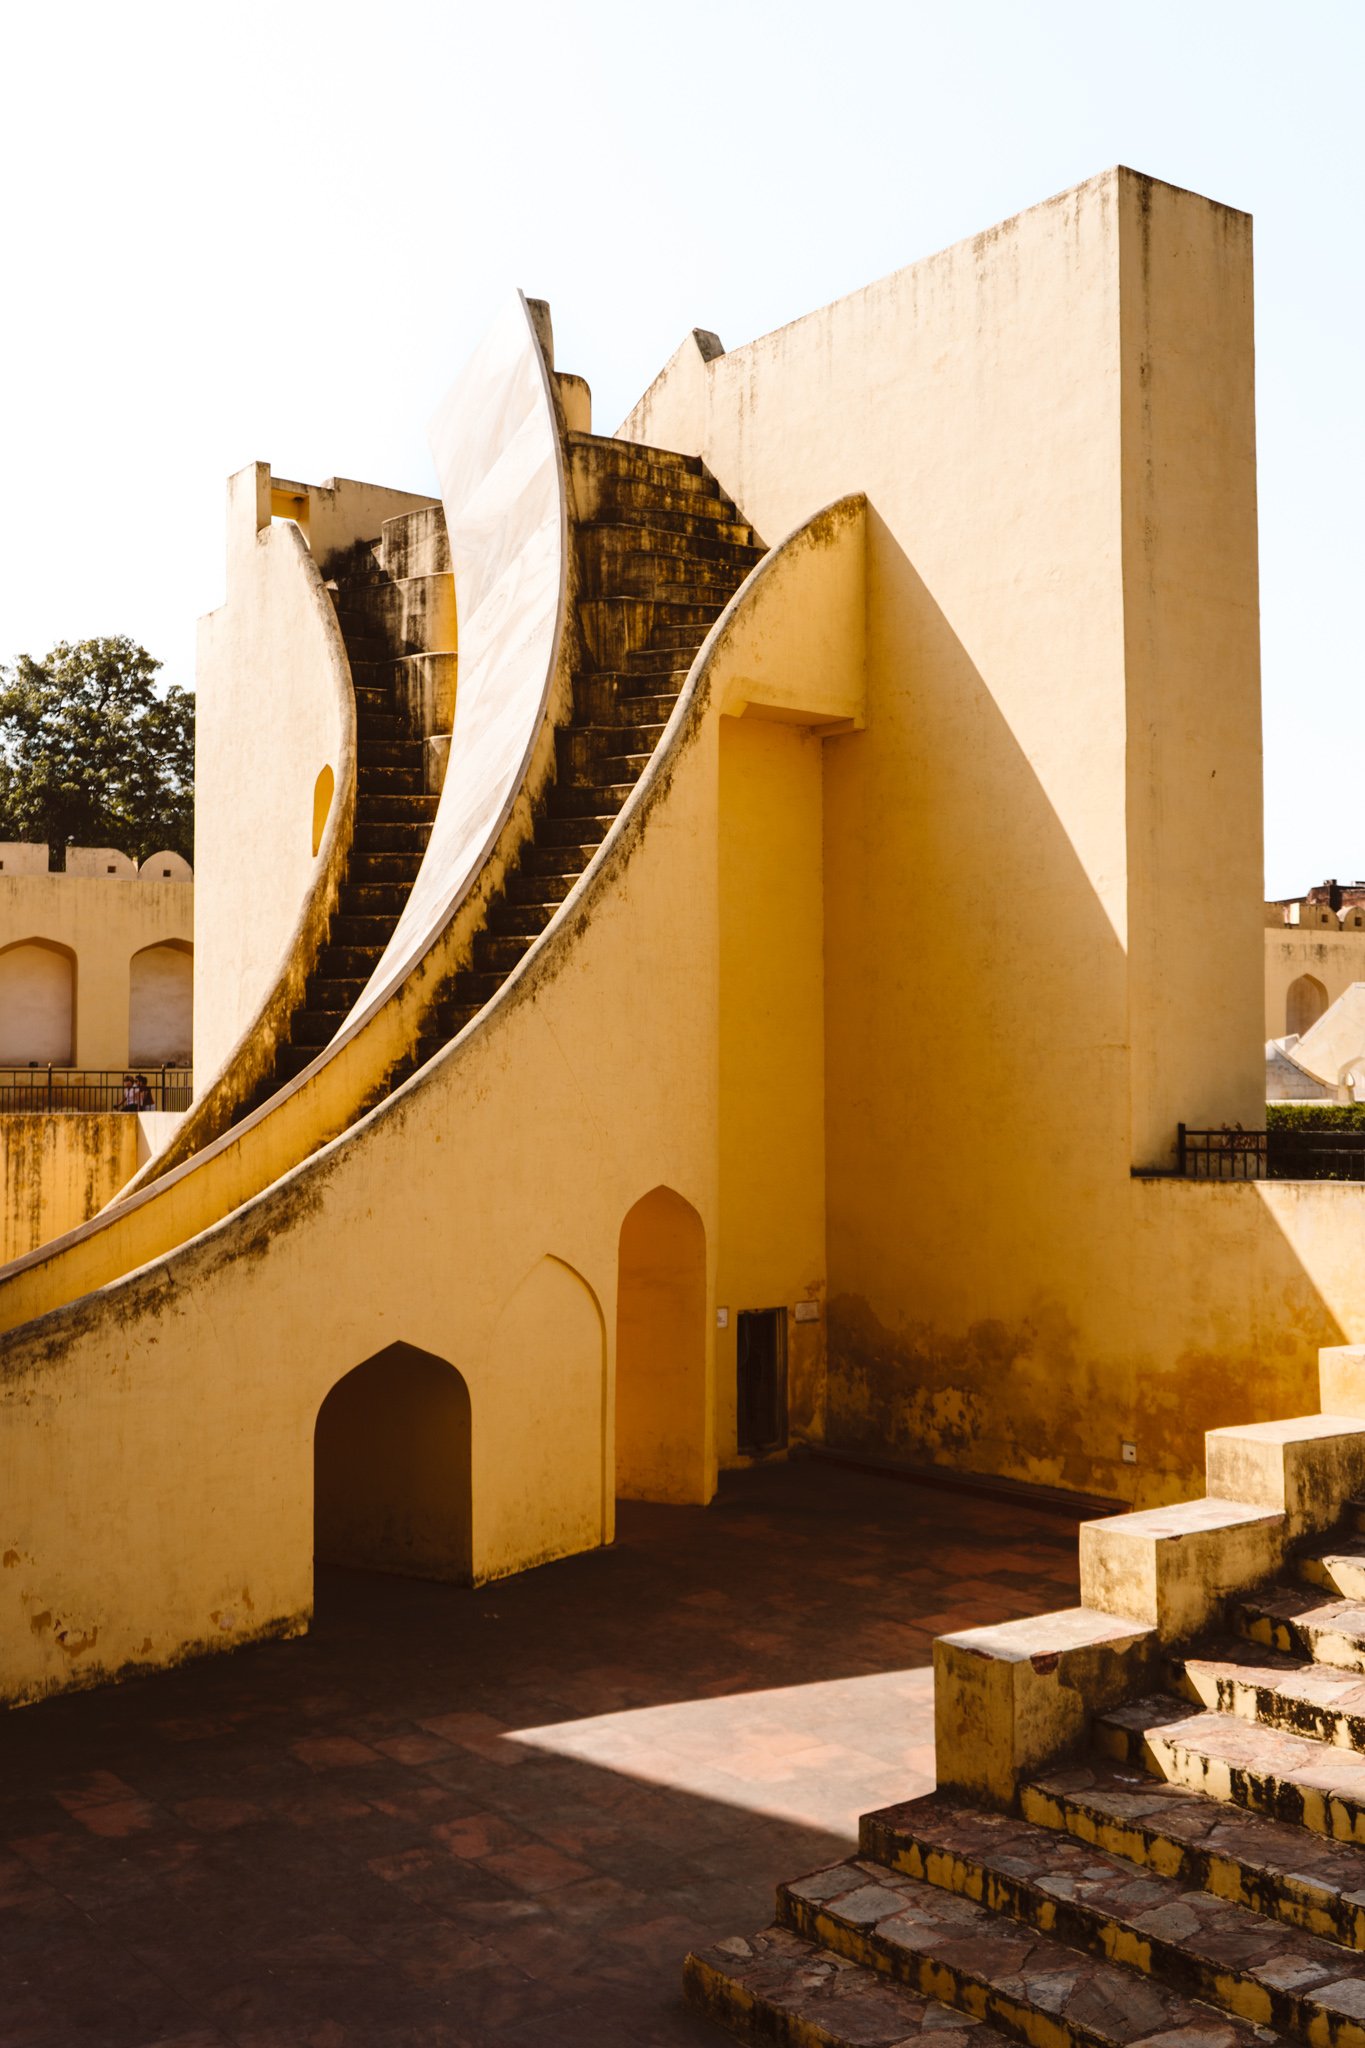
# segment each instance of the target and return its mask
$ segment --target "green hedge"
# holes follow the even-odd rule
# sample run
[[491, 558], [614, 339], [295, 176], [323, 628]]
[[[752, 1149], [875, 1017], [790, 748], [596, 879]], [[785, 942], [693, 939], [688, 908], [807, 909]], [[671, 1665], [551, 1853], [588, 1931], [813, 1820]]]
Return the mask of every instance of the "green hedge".
[[1266, 1104], [1266, 1124], [1268, 1129], [1287, 1128], [1314, 1129], [1365, 1129], [1365, 1103], [1287, 1102]]

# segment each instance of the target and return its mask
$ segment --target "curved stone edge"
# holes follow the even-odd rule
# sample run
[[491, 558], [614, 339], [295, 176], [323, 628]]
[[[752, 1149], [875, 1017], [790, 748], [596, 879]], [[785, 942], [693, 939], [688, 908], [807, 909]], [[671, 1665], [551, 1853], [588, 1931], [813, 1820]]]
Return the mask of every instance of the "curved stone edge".
[[265, 531], [264, 545], [286, 547], [305, 580], [308, 604], [320, 627], [326, 648], [326, 669], [334, 688], [341, 733], [335, 792], [318, 853], [313, 880], [280, 957], [271, 990], [229, 1054], [215, 1079], [195, 1100], [167, 1144], [134, 1175], [108, 1208], [129, 1198], [208, 1147], [230, 1127], [233, 1114], [268, 1075], [323, 948], [338, 904], [354, 833], [357, 781], [357, 727], [353, 677], [338, 619], [318, 564], [296, 526], [284, 522]]
[[[546, 571], [557, 583], [553, 633], [514, 770], [505, 778], [482, 839], [465, 850], [463, 869], [447, 880], [421, 940], [389, 986], [366, 999], [314, 1061], [248, 1117], [189, 1156], [159, 1157], [157, 1179], [147, 1176], [91, 1221], [0, 1269], [0, 1334], [7, 1334], [67, 1307], [213, 1229], [267, 1188], [287, 1179], [310, 1159], [361, 1127], [356, 1111], [413, 1043], [423, 1016], [453, 970], [467, 962], [490, 900], [534, 831], [535, 811], [555, 771], [555, 729], [572, 715], [573, 635], [567, 630], [576, 583], [563, 446], [563, 418], [540, 333], [548, 340], [547, 308], [538, 325], [531, 304], [518, 292], [511, 309], [521, 323], [523, 366], [534, 373], [554, 462], [556, 556]], [[189, 1185], [189, 1214], [166, 1228], [160, 1206]], [[66, 1264], [75, 1269], [54, 1287], [32, 1282], [37, 1299], [23, 1300], [26, 1277], [54, 1273]], [[127, 1234], [120, 1252], [109, 1259], [98, 1255], [103, 1232], [121, 1226]], [[465, 629], [461, 624], [461, 682], [456, 711], [467, 694]], [[22, 1292], [17, 1309], [7, 1309], [6, 1287]], [[269, 1121], [271, 1134], [258, 1153], [255, 1134]], [[500, 460], [497, 437], [490, 437], [491, 469]], [[343, 662], [346, 658], [334, 612], [331, 621]], [[317, 600], [332, 609], [319, 577]], [[354, 817], [354, 771], [349, 818]]]

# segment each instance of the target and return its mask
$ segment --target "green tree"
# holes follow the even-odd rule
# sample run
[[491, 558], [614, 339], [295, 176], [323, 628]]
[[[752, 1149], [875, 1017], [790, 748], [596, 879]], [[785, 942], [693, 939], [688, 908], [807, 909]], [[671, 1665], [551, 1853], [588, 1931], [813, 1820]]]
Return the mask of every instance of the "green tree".
[[194, 697], [178, 685], [158, 690], [154, 680], [162, 663], [126, 636], [57, 644], [41, 661], [22, 654], [11, 668], [0, 667], [0, 839], [49, 843], [56, 861], [67, 845], [111, 846], [138, 860], [165, 848], [192, 858], [193, 806]]

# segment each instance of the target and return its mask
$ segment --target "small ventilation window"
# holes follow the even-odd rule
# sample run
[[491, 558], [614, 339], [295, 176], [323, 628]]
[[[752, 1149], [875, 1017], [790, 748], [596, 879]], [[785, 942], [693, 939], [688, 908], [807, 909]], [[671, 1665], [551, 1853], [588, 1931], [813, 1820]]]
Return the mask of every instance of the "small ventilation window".
[[107, 873], [113, 875], [117, 873], [116, 866], [111, 864], [107, 866]]
[[172, 871], [168, 869], [163, 869], [162, 872], [163, 878], [170, 878]]

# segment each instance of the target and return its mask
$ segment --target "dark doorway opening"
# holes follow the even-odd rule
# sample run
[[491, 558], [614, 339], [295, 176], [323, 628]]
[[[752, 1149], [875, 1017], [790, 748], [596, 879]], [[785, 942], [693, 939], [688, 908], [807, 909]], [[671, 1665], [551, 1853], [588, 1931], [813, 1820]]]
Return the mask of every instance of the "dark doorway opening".
[[739, 1312], [737, 1328], [737, 1446], [740, 1454], [753, 1455], [785, 1448], [787, 1439], [786, 1308]]

